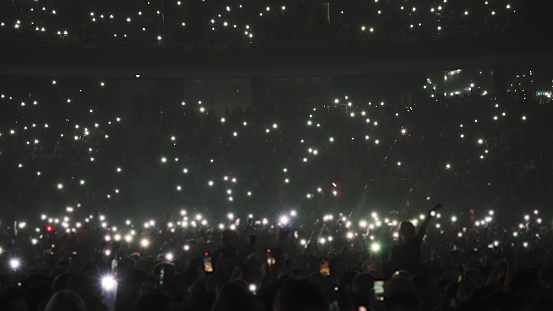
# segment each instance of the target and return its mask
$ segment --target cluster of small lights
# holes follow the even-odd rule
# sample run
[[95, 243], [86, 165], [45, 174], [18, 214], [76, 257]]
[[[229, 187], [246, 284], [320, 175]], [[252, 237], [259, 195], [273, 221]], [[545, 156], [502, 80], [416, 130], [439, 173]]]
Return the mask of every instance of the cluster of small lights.
[[[200, 229], [217, 230], [221, 231], [226, 229], [237, 230], [241, 222], [247, 219], [250, 225], [258, 228], [259, 232], [277, 230], [284, 227], [293, 230], [292, 240], [303, 247], [315, 243], [324, 251], [332, 249], [337, 240], [352, 243], [360, 242], [371, 255], [377, 255], [398, 242], [399, 234], [400, 218], [387, 212], [380, 214], [375, 211], [362, 213], [357, 217], [350, 217], [343, 214], [328, 213], [319, 215], [318, 219], [322, 220], [325, 226], [342, 228], [337, 230], [324, 231], [314, 240], [308, 232], [296, 230], [302, 226], [302, 212], [294, 210], [281, 211], [278, 215], [270, 217], [262, 217], [252, 214], [243, 215], [233, 212], [227, 213], [225, 219], [214, 219], [196, 212], [189, 213], [186, 209], [182, 209], [176, 219], [159, 222], [153, 219], [138, 221], [139, 225], [129, 219], [120, 225], [112, 223], [106, 215], [90, 215], [81, 220], [73, 216], [74, 207], [68, 206], [65, 214], [57, 216], [43, 214], [27, 221], [15, 221], [17, 229], [29, 236], [27, 241], [32, 245], [37, 245], [60, 233], [72, 233], [76, 235], [85, 223], [98, 223], [102, 229], [102, 238], [106, 244], [102, 252], [105, 258], [114, 258], [113, 243], [123, 243], [125, 250], [147, 252], [161, 248], [164, 253], [162, 260], [166, 262], [172, 262], [181, 256], [191, 252], [203, 251], [191, 245], [188, 240], [176, 245], [164, 243], [160, 244], [160, 240], [155, 238], [156, 234], [167, 232], [172, 234], [193, 233]], [[423, 221], [434, 220], [434, 225], [426, 230], [427, 234], [435, 235], [443, 235], [446, 231], [453, 232], [451, 243], [462, 243], [470, 230], [474, 229], [486, 232], [485, 228], [495, 228], [496, 211], [486, 210], [476, 214], [456, 214], [450, 211], [421, 214], [409, 221], [419, 227]], [[485, 237], [489, 252], [504, 246], [508, 242], [510, 247], [516, 247], [523, 251], [529, 250], [542, 244], [542, 232], [536, 229], [543, 225], [544, 221], [539, 210], [536, 209], [520, 216], [520, 224], [511, 229], [507, 238], [501, 233], [493, 236], [487, 233]], [[9, 262], [10, 269], [15, 270], [24, 268], [25, 263], [22, 258], [12, 257]], [[102, 279], [102, 286], [109, 288], [117, 286], [115, 278], [109, 275]], [[0, 254], [6, 250], [0, 246]], [[52, 243], [51, 248], [56, 248]]]
[[[296, 10], [290, 10], [289, 6], [294, 4], [287, 1], [276, 3], [272, 6], [262, 2], [228, 3], [212, 7], [205, 5], [206, 1], [199, 2], [205, 15], [201, 20], [190, 17], [189, 8], [183, 1], [149, 2], [132, 10], [123, 10], [114, 3], [109, 2], [99, 10], [89, 10], [94, 6], [86, 5], [74, 6], [63, 3], [41, 3], [35, 1], [28, 5], [14, 3], [15, 9], [4, 14], [0, 13], [0, 27], [13, 31], [12, 35], [17, 36], [28, 27], [39, 39], [46, 33], [58, 40], [78, 40], [84, 37], [91, 37], [83, 30], [102, 28], [100, 40], [141, 40], [149, 42], [180, 41], [184, 38], [190, 38], [190, 34], [204, 29], [223, 36], [252, 40], [261, 32], [288, 19], [302, 18]], [[456, 32], [460, 29], [478, 31], [491, 28], [505, 29], [523, 23], [546, 24], [548, 20], [529, 20], [522, 18], [517, 1], [502, 0], [502, 1], [483, 1], [477, 4], [455, 6], [452, 1], [429, 2], [417, 1], [408, 5], [404, 0], [391, 4], [386, 1], [367, 1], [358, 4], [355, 10], [347, 11], [340, 11], [342, 17], [347, 16], [352, 31], [370, 35], [391, 35], [398, 31], [411, 35]], [[535, 2], [529, 9], [548, 11], [548, 5]], [[291, 38], [298, 29], [286, 30], [280, 27], [283, 35]], [[74, 16], [83, 17], [78, 23], [70, 23]], [[333, 14], [328, 14], [327, 23], [334, 24]], [[163, 25], [162, 30], [154, 29], [151, 24]], [[390, 14], [396, 17], [389, 20]], [[165, 36], [166, 32], [174, 35]], [[313, 10], [307, 6], [306, 10]]]

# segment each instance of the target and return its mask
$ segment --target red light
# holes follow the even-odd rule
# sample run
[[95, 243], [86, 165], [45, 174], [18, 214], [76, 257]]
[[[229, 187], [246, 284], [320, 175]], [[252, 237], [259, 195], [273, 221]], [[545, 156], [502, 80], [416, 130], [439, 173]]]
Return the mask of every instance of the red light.
[[46, 227], [46, 231], [48, 232], [52, 232], [53, 231], [53, 227], [51, 225], [47, 225]]
[[205, 256], [209, 256], [209, 252], [205, 252], [204, 255]]

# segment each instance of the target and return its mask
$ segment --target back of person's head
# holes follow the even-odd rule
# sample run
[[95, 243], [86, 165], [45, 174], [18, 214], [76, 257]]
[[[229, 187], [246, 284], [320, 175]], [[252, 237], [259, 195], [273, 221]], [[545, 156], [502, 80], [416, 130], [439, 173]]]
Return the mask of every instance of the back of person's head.
[[45, 311], [86, 311], [87, 309], [85, 303], [81, 297], [73, 291], [67, 290], [62, 290], [55, 293], [49, 300], [45, 308]]
[[283, 285], [278, 292], [273, 307], [273, 311], [293, 311], [306, 310], [310, 311], [327, 310], [329, 305], [325, 301], [320, 289], [312, 283], [306, 280], [300, 280], [288, 279]]
[[387, 311], [417, 311], [421, 310], [421, 306], [417, 297], [411, 294], [405, 293], [398, 293], [386, 298], [385, 303]]
[[17, 288], [12, 287], [8, 287], [0, 291], [0, 310], [20, 311], [24, 311], [29, 310], [25, 299], [25, 295], [23, 291]]
[[471, 280], [465, 279], [459, 283], [455, 294], [456, 295], [455, 297], [458, 303], [461, 303], [465, 301], [472, 300], [474, 297], [475, 292], [476, 288], [474, 283]]
[[47, 277], [43, 275], [32, 273], [34, 274], [29, 275], [22, 283], [22, 287], [25, 288], [29, 288], [33, 286], [42, 285], [48, 286], [51, 285], [51, 280]]
[[246, 284], [234, 283], [226, 283], [219, 292], [215, 302], [210, 311], [248, 311], [263, 310], [263, 306], [260, 300], [259, 300], [245, 288]]
[[[220, 278], [217, 283], [215, 289], [215, 293], [217, 297], [219, 296], [226, 284], [227, 285], [230, 281], [231, 277], [227, 275]], [[228, 288], [227, 291], [228, 293]]]
[[[523, 300], [519, 297], [511, 293], [505, 292], [497, 292], [499, 293], [494, 293], [488, 296], [487, 300], [488, 300], [496, 304], [499, 310], [500, 311], [522, 311], [524, 307]], [[552, 308], [548, 310], [553, 310]]]
[[386, 298], [391, 297], [397, 294], [409, 294], [415, 296], [417, 295], [417, 292], [415, 286], [412, 281], [406, 278], [392, 278], [385, 283], [384, 290], [384, 295]]
[[71, 273], [65, 273], [57, 275], [55, 278], [54, 278], [52, 286], [54, 291], [58, 291], [62, 290], [67, 289], [67, 284], [70, 274]]
[[413, 224], [409, 221], [402, 221], [400, 225], [399, 232], [401, 237], [404, 241], [407, 240], [411, 239], [415, 237], [415, 228]]
[[308, 257], [305, 261], [305, 267], [306, 275], [309, 276], [311, 275], [319, 272], [319, 261], [314, 257]]
[[[247, 261], [244, 266], [241, 277], [246, 280], [247, 280], [251, 282], [257, 282], [262, 277], [262, 273], [261, 269], [263, 262], [256, 257], [250, 255]], [[291, 271], [287, 271], [287, 273], [291, 273]]]
[[361, 273], [357, 270], [349, 270], [344, 273], [340, 277], [339, 281], [341, 286], [351, 286], [355, 277]]
[[52, 294], [51, 287], [46, 285], [38, 284], [39, 285], [34, 285], [28, 288], [27, 292], [27, 302], [30, 310], [38, 310], [39, 306], [43, 306], [48, 300]]
[[418, 294], [424, 301], [425, 307], [430, 308], [435, 307], [439, 302], [439, 291], [435, 281], [433, 275], [427, 273], [425, 274], [418, 274], [412, 277], [411, 280], [415, 286]]
[[344, 261], [341, 257], [337, 256], [336, 256], [329, 261], [329, 268], [333, 275], [337, 276], [341, 276], [345, 273], [346, 269], [346, 265]]
[[400, 278], [411, 279], [412, 275], [409, 271], [405, 270], [398, 270], [393, 273], [392, 278]]
[[202, 276], [202, 270], [195, 266], [192, 266], [187, 269], [186, 270], [183, 275], [183, 278], [186, 283], [186, 284], [190, 285], [199, 280]]
[[487, 297], [491, 295], [497, 291], [493, 286], [482, 286], [484, 287], [479, 287], [475, 288], [473, 296], [473, 298], [478, 299], [487, 299]]
[[236, 231], [229, 229], [227, 229], [222, 232], [221, 239], [222, 246], [228, 248], [232, 248], [237, 249], [239, 246], [239, 240], [238, 235]]
[[155, 278], [153, 277], [146, 277], [142, 282], [140, 286], [139, 293], [139, 297], [142, 297], [148, 295], [154, 289], [156, 285]]
[[520, 297], [523, 298], [525, 306], [527, 306], [542, 295], [544, 291], [544, 287], [539, 279], [537, 275], [529, 272], [523, 272], [515, 275], [511, 281], [509, 290]]
[[172, 308], [172, 300], [170, 296], [164, 293], [158, 292], [154, 292], [141, 297], [137, 302], [133, 310], [136, 311], [170, 311]]
[[206, 293], [206, 284], [203, 282], [194, 282], [189, 286], [187, 290], [188, 294], [188, 299], [190, 300], [194, 300], [201, 299]]
[[532, 303], [526, 310], [527, 311], [548, 311], [553, 310], [553, 298], [549, 297], [541, 297]]
[[354, 278], [352, 284], [352, 294], [355, 302], [357, 306], [362, 305], [369, 307], [369, 299], [370, 293], [373, 288], [375, 279], [371, 274], [367, 273], [358, 273]]
[[203, 268], [204, 264], [204, 259], [201, 257], [195, 257], [191, 259], [188, 266], [189, 266], [189, 268], [195, 267], [199, 268]]
[[66, 289], [72, 290], [80, 295], [86, 300], [85, 296], [90, 296], [90, 297], [98, 295], [100, 292], [100, 288], [98, 284], [99, 277], [93, 278], [87, 275], [81, 274], [70, 274], [67, 281], [67, 285]]
[[100, 270], [98, 266], [93, 262], [91, 261], [87, 261], [82, 267], [80, 271], [80, 274], [85, 275], [92, 278], [98, 278], [100, 274]]
[[456, 307], [455, 311], [499, 311], [499, 309], [497, 305], [491, 301], [483, 299], [472, 299], [465, 301]]
[[539, 284], [539, 280], [537, 275], [531, 273], [525, 272], [521, 273], [519, 273], [515, 275], [511, 281], [510, 286], [509, 288], [511, 292], [517, 294], [524, 291], [528, 289], [534, 284]]
[[117, 267], [118, 271], [129, 271], [135, 268], [136, 267], [136, 263], [131, 257], [127, 256], [125, 256], [120, 259]]
[[476, 269], [469, 269], [464, 272], [464, 276], [474, 282], [477, 287], [481, 287], [485, 285], [486, 281], [484, 274], [480, 271]]
[[131, 270], [130, 270], [127, 275], [127, 283], [132, 286], [137, 287], [139, 287], [143, 280], [147, 278], [148, 274], [145, 270], [136, 268]]

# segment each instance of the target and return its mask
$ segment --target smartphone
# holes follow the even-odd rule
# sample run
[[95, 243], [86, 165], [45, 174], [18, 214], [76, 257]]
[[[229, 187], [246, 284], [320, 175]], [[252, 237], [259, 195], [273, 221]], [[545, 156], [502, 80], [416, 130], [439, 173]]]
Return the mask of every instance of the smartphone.
[[204, 271], [208, 273], [209, 273], [213, 272], [213, 268], [211, 256], [210, 256], [209, 252], [205, 252], [204, 255]]
[[267, 266], [269, 267], [273, 266], [276, 262], [276, 260], [273, 254], [271, 249], [266, 249], [266, 254]]
[[114, 273], [117, 269], [118, 265], [118, 261], [116, 257], [111, 261], [111, 272]]
[[375, 299], [378, 301], [383, 301], [384, 299], [384, 284], [385, 284], [384, 280], [375, 280], [373, 284], [374, 291], [375, 295]]
[[320, 273], [321, 275], [326, 277], [330, 275], [330, 271], [328, 259], [326, 258], [322, 258], [320, 261]]
[[159, 281], [159, 286], [162, 286], [164, 283], [165, 270], [163, 266], [162, 266], [160, 270]]
[[118, 283], [116, 278], [112, 275], [107, 275], [101, 278], [101, 286], [102, 298], [101, 303], [108, 308], [106, 310], [115, 310], [116, 295], [117, 291], [117, 287]]

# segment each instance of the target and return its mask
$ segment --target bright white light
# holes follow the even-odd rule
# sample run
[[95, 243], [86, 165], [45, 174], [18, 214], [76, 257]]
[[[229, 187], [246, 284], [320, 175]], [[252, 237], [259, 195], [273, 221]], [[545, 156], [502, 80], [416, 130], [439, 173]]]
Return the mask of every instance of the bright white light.
[[113, 276], [109, 275], [110, 276], [104, 276], [102, 279], [102, 288], [107, 291], [111, 291], [115, 289], [117, 286], [117, 282], [115, 278]]
[[21, 263], [19, 259], [14, 259], [16, 258], [12, 259], [11, 259], [9, 263], [11, 268], [14, 270], [16, 270], [20, 267]]
[[381, 245], [378, 243], [375, 242], [371, 244], [371, 251], [374, 252], [379, 252], [381, 249]]

